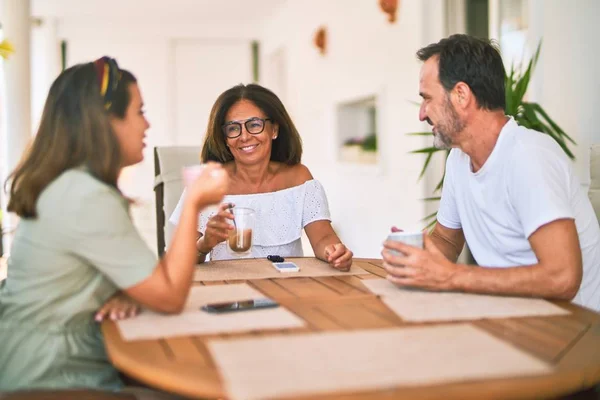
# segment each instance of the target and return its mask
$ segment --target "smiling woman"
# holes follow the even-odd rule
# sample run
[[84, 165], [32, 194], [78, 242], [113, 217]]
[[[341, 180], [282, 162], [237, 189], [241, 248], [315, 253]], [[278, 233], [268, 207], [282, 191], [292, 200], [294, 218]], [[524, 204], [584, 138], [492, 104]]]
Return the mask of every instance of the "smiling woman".
[[[227, 195], [217, 212], [204, 212], [199, 216], [197, 246], [200, 262], [204, 262], [210, 252], [212, 260], [232, 258], [226, 250], [225, 241], [233, 229], [231, 205], [255, 210], [256, 221], [252, 236], [252, 250], [248, 257], [264, 257], [275, 254], [285, 257], [303, 255], [301, 240], [302, 230], [305, 230], [316, 256], [330, 264], [333, 268], [345, 270], [350, 267], [353, 253], [343, 245], [331, 226], [329, 210], [325, 192], [321, 184], [313, 178], [308, 168], [301, 164], [302, 146], [299, 133], [281, 101], [273, 92], [259, 85], [250, 84], [236, 86], [224, 92], [216, 101], [212, 109], [202, 152], [202, 162], [215, 161], [222, 163], [230, 178], [230, 185]], [[184, 196], [181, 200], [170, 219], [171, 223], [178, 225]]]
[[302, 154], [302, 145], [299, 133], [281, 101], [272, 91], [255, 84], [248, 85], [238, 85], [224, 92], [217, 100], [212, 108], [205, 141], [202, 152], [202, 162], [213, 161], [224, 163], [232, 161], [239, 161], [235, 156], [240, 154], [235, 151], [235, 144], [245, 143], [256, 144], [260, 142], [270, 147], [269, 160], [289, 165], [295, 165], [300, 163]]

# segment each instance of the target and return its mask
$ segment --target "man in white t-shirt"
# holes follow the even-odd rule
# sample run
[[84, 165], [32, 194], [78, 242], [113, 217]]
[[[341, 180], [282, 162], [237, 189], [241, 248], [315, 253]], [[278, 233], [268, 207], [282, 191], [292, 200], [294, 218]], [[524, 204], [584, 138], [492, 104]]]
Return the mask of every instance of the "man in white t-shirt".
[[[425, 251], [388, 240], [382, 253], [389, 280], [400, 286], [418, 287], [434, 290], [452, 290], [468, 292], [567, 299], [600, 312], [600, 228], [589, 200], [573, 170], [571, 162], [556, 142], [549, 136], [520, 126], [505, 114], [504, 66], [498, 50], [488, 42], [464, 35], [453, 35], [418, 51], [417, 56], [423, 63], [420, 76], [420, 94], [423, 98], [419, 118], [433, 126], [434, 146], [452, 149], [448, 158], [440, 207], [435, 228], [425, 239]], [[455, 264], [466, 241], [479, 267]], [[391, 249], [403, 252], [405, 256], [392, 256]]]

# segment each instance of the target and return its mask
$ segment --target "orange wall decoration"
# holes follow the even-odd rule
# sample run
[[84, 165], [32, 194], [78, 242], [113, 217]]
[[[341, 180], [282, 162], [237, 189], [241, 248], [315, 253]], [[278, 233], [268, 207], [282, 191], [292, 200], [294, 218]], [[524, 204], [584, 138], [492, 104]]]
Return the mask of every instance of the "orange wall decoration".
[[326, 52], [327, 42], [327, 32], [325, 27], [320, 27], [315, 34], [314, 38], [314, 42], [315, 46], [319, 49], [320, 52], [323, 56]]
[[396, 20], [396, 16], [397, 10], [399, 6], [399, 0], [379, 0], [379, 4], [384, 13], [388, 14], [388, 21], [393, 24]]

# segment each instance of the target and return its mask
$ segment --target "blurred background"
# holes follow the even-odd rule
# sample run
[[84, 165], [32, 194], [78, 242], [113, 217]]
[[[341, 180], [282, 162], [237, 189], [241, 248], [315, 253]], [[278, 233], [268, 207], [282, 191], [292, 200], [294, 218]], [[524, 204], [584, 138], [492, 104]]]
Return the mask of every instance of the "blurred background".
[[[529, 60], [542, 40], [541, 55], [525, 98], [538, 103], [578, 144], [572, 147], [576, 169], [585, 188], [589, 185], [589, 145], [600, 142], [600, 44], [600, 0], [139, 0], [0, 0], [0, 40], [6, 39], [14, 50], [0, 65], [0, 172], [3, 182], [36, 130], [49, 86], [63, 68], [109, 54], [138, 77], [150, 125], [144, 162], [125, 170], [120, 180], [123, 191], [138, 201], [131, 213], [148, 244], [156, 250], [153, 146], [202, 145], [210, 108], [219, 94], [237, 83], [257, 82], [271, 89], [281, 98], [298, 127], [304, 143], [304, 163], [324, 185], [328, 195], [335, 230], [358, 257], [378, 257], [382, 242], [392, 224], [409, 230], [425, 228], [424, 217], [436, 211], [438, 204], [421, 200], [432, 195], [444, 169], [444, 154], [435, 154], [420, 181], [425, 155], [408, 153], [432, 145], [430, 136], [411, 136], [407, 133], [429, 131], [428, 126], [418, 121], [418, 86], [420, 65], [414, 54], [419, 48], [453, 33], [466, 33], [498, 40], [507, 68]], [[3, 212], [4, 248], [8, 245], [17, 220]], [[2, 190], [1, 201], [4, 210], [7, 196]]]

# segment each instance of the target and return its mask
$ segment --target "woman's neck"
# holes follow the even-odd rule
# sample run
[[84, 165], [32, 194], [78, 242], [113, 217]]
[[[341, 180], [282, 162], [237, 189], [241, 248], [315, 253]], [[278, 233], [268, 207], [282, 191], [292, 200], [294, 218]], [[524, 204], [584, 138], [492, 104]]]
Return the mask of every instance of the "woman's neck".
[[233, 179], [244, 182], [252, 187], [259, 188], [271, 179], [274, 174], [271, 168], [270, 160], [266, 160], [266, 162], [262, 162], [254, 165], [247, 165], [236, 163], [234, 163], [233, 174]]

